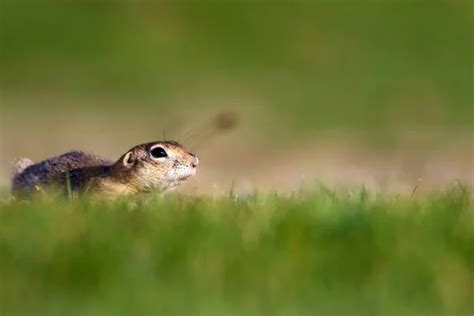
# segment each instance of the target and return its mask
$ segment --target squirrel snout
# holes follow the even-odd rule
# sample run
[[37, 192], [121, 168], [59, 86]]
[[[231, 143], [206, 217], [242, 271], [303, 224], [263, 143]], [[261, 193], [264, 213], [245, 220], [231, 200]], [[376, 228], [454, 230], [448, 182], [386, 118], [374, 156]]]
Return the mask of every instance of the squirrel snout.
[[198, 166], [199, 162], [199, 160], [197, 156], [191, 153], [190, 152], [191, 160], [191, 165], [194, 169], [195, 168]]

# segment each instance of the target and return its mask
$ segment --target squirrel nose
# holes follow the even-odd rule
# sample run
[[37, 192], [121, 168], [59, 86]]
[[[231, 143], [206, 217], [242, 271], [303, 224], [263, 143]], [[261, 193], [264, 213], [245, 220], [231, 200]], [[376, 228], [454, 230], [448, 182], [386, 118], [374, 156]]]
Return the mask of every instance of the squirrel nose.
[[193, 168], [196, 168], [198, 166], [199, 162], [199, 160], [197, 156], [193, 154], [190, 154], [192, 159], [191, 160], [191, 164]]

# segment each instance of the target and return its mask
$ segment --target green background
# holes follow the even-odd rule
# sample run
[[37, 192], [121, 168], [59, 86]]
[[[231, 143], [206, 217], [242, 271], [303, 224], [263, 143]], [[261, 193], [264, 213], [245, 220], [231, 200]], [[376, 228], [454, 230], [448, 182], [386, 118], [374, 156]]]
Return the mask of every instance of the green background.
[[285, 137], [310, 136], [321, 131], [339, 130], [345, 133], [361, 132], [363, 137], [393, 136], [412, 129], [428, 132], [450, 132], [456, 137], [472, 132], [473, 114], [472, 90], [473, 86], [472, 1], [216, 1], [192, 2], [150, 1], [5, 1], [1, 4], [1, 42], [0, 75], [4, 110], [16, 111], [24, 107], [35, 107], [34, 101], [26, 105], [17, 99], [24, 96], [42, 100], [37, 102], [43, 111], [59, 106], [64, 110], [75, 107], [70, 101], [86, 96], [94, 101], [79, 105], [113, 109], [122, 106], [133, 106], [134, 110], [150, 107], [158, 111], [201, 110], [217, 111], [230, 108], [251, 113], [255, 133]]

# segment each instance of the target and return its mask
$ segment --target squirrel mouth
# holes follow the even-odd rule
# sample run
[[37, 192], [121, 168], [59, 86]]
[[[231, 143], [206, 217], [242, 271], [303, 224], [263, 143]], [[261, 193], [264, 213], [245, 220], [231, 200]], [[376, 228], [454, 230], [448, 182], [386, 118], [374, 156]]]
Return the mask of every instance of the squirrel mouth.
[[183, 175], [177, 178], [179, 179], [176, 180], [180, 181], [183, 181], [193, 176], [194, 176], [194, 172], [193, 174], [189, 174]]
[[178, 172], [173, 175], [168, 181], [174, 185], [175, 186], [188, 179], [196, 174], [196, 170], [194, 169], [192, 170], [185, 170], [188, 172]]
[[178, 181], [183, 181], [195, 175], [195, 171], [193, 172], [192, 172], [185, 174], [180, 175], [175, 179]]

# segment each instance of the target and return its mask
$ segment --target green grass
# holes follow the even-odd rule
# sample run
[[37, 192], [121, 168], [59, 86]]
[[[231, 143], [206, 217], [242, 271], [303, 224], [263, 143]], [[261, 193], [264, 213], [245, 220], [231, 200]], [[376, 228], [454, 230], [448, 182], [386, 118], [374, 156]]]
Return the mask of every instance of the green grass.
[[1, 316], [20, 315], [470, 315], [474, 309], [473, 279], [474, 271], [474, 235], [472, 197], [470, 193], [455, 189], [429, 197], [415, 199], [374, 195], [361, 191], [347, 195], [321, 189], [313, 194], [289, 197], [258, 194], [244, 198], [229, 197], [209, 198], [170, 196], [145, 202], [119, 201], [115, 203], [46, 200], [31, 202], [3, 202], [0, 212], [0, 312]]

